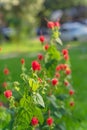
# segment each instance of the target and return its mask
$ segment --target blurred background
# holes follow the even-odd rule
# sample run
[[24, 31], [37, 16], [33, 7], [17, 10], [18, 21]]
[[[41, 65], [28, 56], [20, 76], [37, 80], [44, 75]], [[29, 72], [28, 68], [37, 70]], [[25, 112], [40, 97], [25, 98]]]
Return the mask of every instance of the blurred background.
[[[0, 42], [3, 42], [3, 40], [9, 41], [14, 39], [19, 40], [25, 37], [30, 37], [30, 38], [36, 35], [40, 35], [41, 33], [46, 34], [48, 34], [48, 32], [46, 24], [46, 19], [54, 21], [60, 21], [61, 25], [66, 22], [78, 22], [86, 26], [87, 26], [87, 0], [82, 0], [84, 1], [78, 0], [65, 0], [67, 1], [61, 0], [54, 0], [56, 1], [50, 0], [12, 0], [0, 0]], [[78, 26], [77, 24], [76, 28]], [[75, 37], [74, 39], [76, 39]]]
[[[42, 48], [38, 39], [39, 35], [43, 34], [49, 37], [49, 31], [47, 28], [47, 20], [58, 21], [60, 21], [61, 26], [60, 29], [61, 34], [60, 37], [62, 39], [63, 43], [63, 47], [65, 47], [69, 49], [70, 59], [72, 71], [72, 80], [73, 80], [72, 84], [76, 91], [75, 100], [76, 100], [75, 105], [75, 109], [73, 113], [72, 121], [67, 123], [68, 125], [68, 129], [66, 130], [85, 130], [87, 129], [87, 115], [86, 117], [87, 111], [87, 66], [86, 68], [87, 60], [87, 0], [0, 0], [0, 101], [4, 106], [6, 102], [6, 100], [3, 95], [3, 91], [5, 90], [2, 83], [7, 82], [9, 85], [9, 80], [16, 81], [20, 80], [21, 67], [20, 62], [20, 58], [24, 58], [26, 62], [26, 67], [30, 68], [31, 62], [36, 56], [38, 52], [41, 52]], [[10, 76], [8, 79], [3, 73], [3, 71], [7, 66], [10, 71]], [[6, 119], [6, 114], [5, 116], [4, 114], [3, 119]], [[72, 125], [72, 129], [71, 129], [71, 125]]]

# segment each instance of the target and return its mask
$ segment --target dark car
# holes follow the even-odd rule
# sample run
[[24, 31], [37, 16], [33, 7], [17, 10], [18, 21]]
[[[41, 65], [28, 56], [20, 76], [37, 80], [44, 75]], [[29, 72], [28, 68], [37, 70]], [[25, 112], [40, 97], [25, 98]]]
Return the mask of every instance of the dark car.
[[42, 35], [40, 34], [47, 35], [48, 35], [49, 32], [47, 28], [43, 27], [39, 28], [38, 27], [36, 31], [37, 35]]

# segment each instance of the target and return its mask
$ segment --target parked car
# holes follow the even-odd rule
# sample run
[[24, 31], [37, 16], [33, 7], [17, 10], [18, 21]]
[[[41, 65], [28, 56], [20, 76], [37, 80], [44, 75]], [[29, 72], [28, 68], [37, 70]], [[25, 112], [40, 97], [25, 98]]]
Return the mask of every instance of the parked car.
[[63, 26], [62, 24], [60, 30], [61, 34], [60, 38], [62, 39], [60, 40], [67, 41], [78, 41], [76, 40], [81, 41], [86, 41], [87, 39], [87, 27], [84, 25], [80, 23], [76, 22], [66, 22], [68, 23], [64, 23]]
[[36, 34], [39, 35], [43, 34], [44, 35], [48, 35], [49, 33], [48, 29], [45, 27], [41, 27], [43, 28], [37, 28], [36, 30]]

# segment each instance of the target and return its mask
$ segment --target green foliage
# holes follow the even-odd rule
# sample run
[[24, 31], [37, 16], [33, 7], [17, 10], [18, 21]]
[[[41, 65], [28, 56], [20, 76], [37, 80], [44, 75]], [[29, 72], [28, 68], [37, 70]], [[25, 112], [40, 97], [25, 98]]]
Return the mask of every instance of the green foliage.
[[65, 5], [64, 2], [64, 0], [55, 0], [55, 2], [52, 0], [45, 0], [44, 5], [46, 8], [46, 9], [53, 10], [62, 9], [69, 8], [73, 6], [80, 5], [87, 5], [87, 1], [86, 0], [80, 1], [82, 0], [74, 0], [76, 1], [72, 0], [69, 0], [65, 1]]
[[2, 107], [0, 107], [0, 129], [2, 130], [3, 127], [3, 130], [5, 130], [9, 124], [9, 123], [11, 119], [11, 118], [10, 114], [6, 108]]
[[35, 80], [30, 78], [29, 80], [29, 84], [32, 90], [32, 91], [36, 91], [39, 87], [39, 83], [35, 81]]
[[45, 106], [42, 96], [38, 93], [36, 93], [33, 97], [36, 104], [38, 104], [42, 106], [42, 107], [46, 107]]
[[[19, 107], [20, 106], [19, 108], [18, 106], [17, 113], [15, 113], [16, 115], [15, 114], [16, 117], [14, 121], [13, 130], [18, 129], [18, 130], [21, 129], [28, 129], [30, 126], [29, 125], [31, 122], [32, 117], [34, 116], [38, 117], [40, 123], [42, 124], [43, 122], [43, 116], [40, 108], [36, 107], [36, 106], [33, 101], [31, 97], [30, 96], [26, 97], [24, 96], [20, 101]], [[24, 125], [21, 125], [22, 124]]]
[[[75, 110], [73, 112], [73, 116], [66, 120], [66, 122], [67, 130], [73, 130], [73, 129], [77, 130], [81, 129], [82, 130], [87, 129], [87, 119], [86, 115], [87, 111], [86, 106], [86, 99], [87, 95], [86, 92], [87, 88], [86, 86], [87, 82], [86, 75], [86, 66], [87, 60], [86, 62], [87, 57], [85, 49], [86, 51], [87, 49], [87, 44], [85, 43], [73, 42], [71, 42], [65, 45], [71, 46], [69, 50], [71, 59], [70, 59], [72, 67], [73, 86], [75, 87], [76, 93], [79, 96], [75, 97], [76, 99], [76, 103]], [[1, 85], [5, 79], [2, 72], [4, 68], [4, 67], [6, 64], [9, 68], [11, 72], [12, 77], [13, 78], [11, 79], [16, 81], [18, 79], [19, 81], [19, 74], [21, 73], [20, 64], [20, 60], [23, 56], [25, 59], [26, 63], [26, 67], [29, 68], [30, 68], [31, 61], [35, 59], [35, 57], [30, 57], [30, 52], [28, 57], [28, 54], [21, 54], [14, 58], [8, 58], [4, 59], [3, 57], [1, 58], [0, 59], [0, 63], [1, 63], [0, 67], [0, 71], [1, 75], [0, 81]], [[3, 95], [3, 92], [1, 92], [2, 94], [0, 94], [0, 100], [4, 102], [4, 103], [7, 102], [5, 97]], [[7, 48], [7, 44], [6, 47], [5, 47], [5, 43], [2, 48], [3, 48], [3, 50], [2, 53], [6, 53], [4, 52], [3, 51], [5, 50], [4, 48]], [[59, 114], [57, 111], [58, 118], [61, 118], [60, 112]], [[46, 130], [46, 129], [48, 130], [48, 126], [46, 124], [45, 128], [42, 129]], [[37, 42], [33, 43], [34, 47], [37, 46]], [[14, 47], [10, 43], [11, 49]], [[17, 68], [17, 73], [15, 69], [15, 68]], [[1, 91], [2, 89], [2, 85], [0, 90]], [[77, 70], [81, 70], [82, 71], [77, 71]], [[84, 90], [83, 88], [82, 86], [84, 86]], [[30, 128], [29, 126], [29, 130], [31, 130]], [[9, 128], [9, 130], [13, 130], [11, 129]], [[59, 95], [60, 94], [56, 95], [59, 96]], [[5, 113], [8, 114], [8, 113], [9, 112]], [[10, 122], [9, 119], [8, 122]], [[26, 44], [25, 46], [27, 47]], [[78, 63], [77, 61], [78, 58]], [[1, 126], [1, 121], [0, 124]], [[17, 65], [16, 63], [17, 61]], [[7, 121], [6, 119], [5, 121]], [[71, 127], [72, 125], [72, 129]], [[11, 50], [10, 51], [11, 53]], [[6, 109], [5, 110], [6, 112]], [[3, 115], [2, 116], [3, 118]], [[6, 127], [5, 128], [6, 130]]]
[[[64, 56], [66, 52], [68, 57], [68, 50], [64, 49], [65, 50], [58, 50], [58, 45], [56, 41], [57, 37], [59, 38], [59, 31], [57, 34], [57, 27], [53, 26], [55, 27], [50, 31], [52, 31], [51, 36], [52, 36], [49, 42], [49, 48], [45, 50], [43, 50], [44, 57], [42, 60], [38, 58], [38, 59], [33, 61], [29, 69], [27, 69], [25, 65], [25, 61], [21, 63], [21, 69], [22, 73], [20, 75], [20, 81], [17, 81], [17, 80], [12, 83], [10, 83], [11, 87], [7, 86], [6, 89], [7, 90], [12, 88], [12, 94], [10, 97], [9, 92], [7, 96], [4, 92], [5, 97], [8, 98], [9, 102], [9, 108], [11, 112], [11, 120], [10, 125], [11, 123], [11, 129], [14, 130], [35, 129], [36, 126], [40, 128], [41, 129], [45, 127], [43, 126], [48, 126], [44, 128], [59, 130], [65, 130], [66, 128], [66, 121], [69, 116], [69, 119], [73, 111], [74, 106], [69, 104], [71, 100], [74, 103], [73, 93], [69, 94], [69, 91], [73, 88], [71, 82], [70, 84], [71, 78], [71, 72], [70, 68], [69, 59], [65, 59]], [[69, 86], [68, 84], [65, 88], [64, 82], [65, 80], [69, 81]], [[49, 123], [45, 121], [50, 118], [51, 117], [52, 117], [51, 124], [49, 124]], [[56, 77], [56, 73], [59, 73], [60, 77]], [[60, 66], [60, 71], [55, 68], [57, 67]], [[37, 121], [35, 125], [35, 117], [37, 118], [38, 122]], [[45, 43], [42, 43], [43, 47], [45, 46]], [[67, 69], [69, 71], [66, 73]], [[19, 95], [18, 97], [16, 96]], [[31, 120], [34, 119], [33, 121]]]

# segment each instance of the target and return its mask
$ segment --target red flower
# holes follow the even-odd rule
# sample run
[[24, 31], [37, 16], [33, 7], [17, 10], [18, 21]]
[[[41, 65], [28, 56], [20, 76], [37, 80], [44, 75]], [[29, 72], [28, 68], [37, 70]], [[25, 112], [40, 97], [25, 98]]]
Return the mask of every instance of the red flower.
[[25, 63], [25, 59], [22, 58], [21, 60], [21, 64], [24, 64]]
[[74, 94], [74, 90], [71, 89], [69, 92], [70, 95], [73, 95]]
[[69, 60], [69, 55], [67, 53], [65, 56], [64, 54], [64, 59], [67, 60]]
[[60, 74], [58, 73], [56, 73], [55, 76], [56, 78], [60, 78]]
[[69, 85], [69, 82], [68, 81], [64, 81], [64, 85], [67, 86]]
[[33, 117], [31, 121], [32, 126], [34, 126], [38, 125], [38, 118], [37, 117]]
[[3, 82], [2, 86], [5, 87], [7, 87], [7, 82]]
[[60, 23], [58, 22], [54, 22], [54, 26], [56, 27], [60, 27]]
[[64, 70], [64, 64], [60, 64], [60, 69], [63, 70]]
[[42, 34], [39, 38], [40, 42], [42, 42], [42, 44], [45, 40], [45, 38]]
[[32, 64], [32, 68], [34, 71], [39, 70], [37, 71], [41, 70], [41, 67], [39, 63], [37, 62], [39, 61], [33, 61]]
[[68, 67], [68, 65], [66, 64], [64, 64], [64, 69], [67, 69]]
[[53, 118], [51, 117], [49, 117], [46, 122], [47, 124], [47, 125], [51, 126], [53, 123]]
[[72, 107], [75, 105], [74, 101], [71, 101], [70, 104], [71, 108]]
[[60, 71], [61, 69], [59, 64], [56, 68], [56, 71]]
[[53, 79], [52, 80], [52, 85], [54, 86], [58, 84], [58, 80], [55, 78]]
[[11, 90], [7, 90], [4, 92], [4, 96], [7, 98], [10, 98], [12, 95], [12, 91]]
[[42, 80], [41, 77], [40, 79], [39, 77], [38, 80], [41, 84]]
[[67, 49], [63, 49], [62, 52], [63, 55], [68, 55], [68, 50]]
[[50, 22], [47, 22], [47, 27], [51, 29], [54, 28], [54, 23], [52, 21], [48, 21]]
[[39, 60], [43, 60], [43, 55], [42, 54], [38, 54], [38, 58]]
[[47, 43], [44, 47], [45, 50], [48, 50], [49, 46]]
[[4, 74], [7, 75], [10, 73], [8, 68], [4, 68]]
[[71, 74], [71, 70], [68, 68], [67, 68], [65, 73], [68, 75], [70, 75]]

